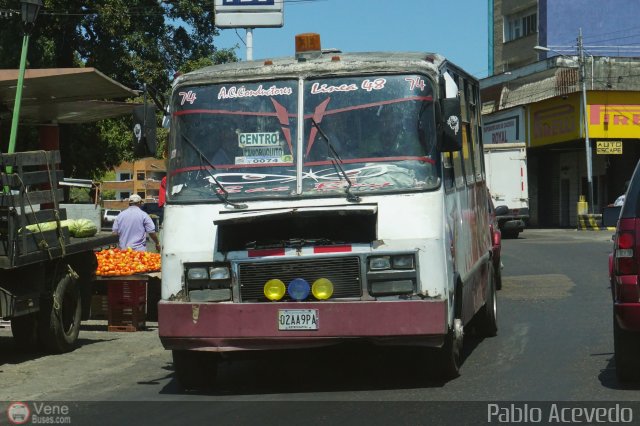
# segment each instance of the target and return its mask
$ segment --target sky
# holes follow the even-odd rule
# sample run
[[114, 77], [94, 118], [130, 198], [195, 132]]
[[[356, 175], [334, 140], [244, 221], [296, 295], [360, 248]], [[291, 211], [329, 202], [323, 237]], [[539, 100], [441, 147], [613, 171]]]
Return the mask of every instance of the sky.
[[[280, 28], [256, 28], [253, 32], [253, 59], [263, 59], [294, 55], [295, 34], [310, 32], [320, 33], [322, 48], [337, 48], [344, 52], [389, 51], [415, 51], [439, 53], [479, 79], [488, 76], [488, 0], [284, 0], [284, 26]], [[214, 41], [216, 48], [232, 48], [237, 45], [236, 53], [242, 60], [246, 59], [245, 28], [232, 29], [219, 29], [220, 34]]]

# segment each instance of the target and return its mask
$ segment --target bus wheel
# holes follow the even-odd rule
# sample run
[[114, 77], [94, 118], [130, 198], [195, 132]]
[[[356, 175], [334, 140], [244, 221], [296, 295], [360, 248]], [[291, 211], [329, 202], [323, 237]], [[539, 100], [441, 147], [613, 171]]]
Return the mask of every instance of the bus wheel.
[[485, 337], [491, 337], [496, 336], [498, 328], [497, 321], [497, 304], [496, 281], [495, 273], [492, 262], [488, 262], [488, 266], [487, 277], [488, 281], [487, 285], [488, 291], [487, 298], [484, 306], [476, 314], [477, 327], [480, 334]]
[[81, 307], [80, 292], [77, 281], [78, 275], [68, 267], [60, 274], [60, 278], [56, 285], [51, 299], [41, 301], [40, 322], [39, 336], [45, 348], [52, 353], [62, 353], [72, 351], [75, 347], [80, 330], [81, 314]]
[[444, 380], [449, 380], [459, 376], [459, 370], [462, 363], [463, 333], [462, 319], [456, 318], [452, 328], [450, 328], [445, 338], [443, 346], [436, 352], [435, 368], [434, 372], [436, 378]]
[[174, 369], [176, 378], [179, 385], [183, 390], [205, 390], [213, 387], [217, 373], [217, 367], [219, 358], [219, 354], [203, 351], [173, 350], [172, 352]]

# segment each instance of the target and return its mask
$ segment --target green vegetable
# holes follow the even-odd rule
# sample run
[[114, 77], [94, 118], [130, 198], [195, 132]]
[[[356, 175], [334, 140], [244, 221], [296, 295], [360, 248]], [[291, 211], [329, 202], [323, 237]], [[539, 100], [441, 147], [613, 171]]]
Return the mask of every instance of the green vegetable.
[[[43, 222], [43, 223], [27, 225], [25, 229], [34, 233], [55, 230], [57, 227], [57, 221], [50, 221], [48, 222]], [[70, 228], [70, 234], [71, 232], [71, 228], [73, 225], [74, 220], [70, 219], [60, 221], [61, 227], [66, 227]]]
[[70, 231], [72, 236], [79, 237], [89, 237], [95, 235], [97, 232], [97, 228], [93, 221], [86, 219], [83, 218], [75, 220], [75, 232]]
[[[94, 236], [97, 232], [97, 228], [93, 221], [82, 218], [74, 220], [72, 219], [60, 220], [60, 227], [68, 227], [71, 236], [80, 238]], [[27, 225], [24, 229], [35, 233], [56, 230], [57, 225], [56, 221], [51, 221], [38, 224]]]

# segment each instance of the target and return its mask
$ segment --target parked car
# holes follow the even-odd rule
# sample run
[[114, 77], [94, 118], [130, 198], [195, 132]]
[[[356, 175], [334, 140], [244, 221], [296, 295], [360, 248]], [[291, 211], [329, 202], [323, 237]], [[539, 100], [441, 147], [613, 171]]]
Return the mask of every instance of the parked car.
[[122, 210], [109, 209], [105, 209], [103, 214], [103, 218], [102, 218], [104, 226], [111, 225], [112, 225], [115, 219], [121, 211]]
[[626, 194], [626, 198], [619, 217], [613, 239], [614, 243], [613, 250], [609, 257], [609, 273], [613, 304], [613, 325], [615, 364], [617, 377], [621, 381], [636, 381], [640, 380], [640, 256], [640, 162], [638, 162]]
[[501, 233], [497, 216], [491, 196], [489, 196], [489, 223], [491, 232], [492, 244], [492, 257], [496, 281], [496, 289], [500, 290], [502, 286], [501, 275], [502, 266], [501, 257]]

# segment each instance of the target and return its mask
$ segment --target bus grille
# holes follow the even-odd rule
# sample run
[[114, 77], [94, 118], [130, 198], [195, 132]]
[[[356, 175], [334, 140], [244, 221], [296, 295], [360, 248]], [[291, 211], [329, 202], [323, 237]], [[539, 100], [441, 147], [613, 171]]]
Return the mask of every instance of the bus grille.
[[[286, 260], [273, 262], [239, 263], [238, 273], [241, 301], [246, 302], [267, 301], [263, 291], [265, 283], [271, 279], [279, 279], [287, 285], [292, 280], [296, 278], [304, 278], [311, 286], [317, 278], [327, 278], [334, 284], [334, 290], [332, 298], [360, 298], [362, 293], [360, 273], [360, 261], [358, 257], [336, 257], [329, 258], [306, 260]], [[281, 300], [290, 300], [288, 294]], [[309, 295], [309, 299], [313, 300], [313, 296]]]

